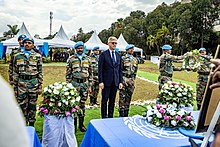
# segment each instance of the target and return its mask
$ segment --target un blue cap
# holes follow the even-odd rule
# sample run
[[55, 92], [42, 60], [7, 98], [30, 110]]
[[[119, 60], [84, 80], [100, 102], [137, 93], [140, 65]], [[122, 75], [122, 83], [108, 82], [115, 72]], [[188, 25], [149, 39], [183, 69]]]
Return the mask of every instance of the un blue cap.
[[22, 34], [18, 36], [18, 41], [22, 38], [26, 38], [26, 35]]
[[164, 50], [171, 50], [172, 48], [173, 47], [167, 44], [163, 45], [161, 48]]
[[199, 52], [203, 51], [207, 51], [206, 50], [205, 48], [201, 48], [200, 47]]
[[22, 43], [23, 45], [25, 41], [31, 41], [34, 45], [34, 39], [26, 37], [25, 39], [24, 37], [24, 41], [23, 39]]
[[99, 49], [99, 46], [95, 46], [92, 50], [93, 51]]
[[84, 46], [84, 43], [82, 41], [78, 41], [74, 46], [74, 49], [78, 48], [80, 46]]
[[125, 49], [126, 50], [133, 48], [134, 48], [134, 45], [132, 44], [128, 44]]

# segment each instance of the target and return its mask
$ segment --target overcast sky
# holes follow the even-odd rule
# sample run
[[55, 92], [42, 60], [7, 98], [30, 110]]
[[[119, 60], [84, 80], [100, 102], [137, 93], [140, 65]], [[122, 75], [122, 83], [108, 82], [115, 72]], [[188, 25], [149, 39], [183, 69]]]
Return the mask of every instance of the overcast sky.
[[49, 33], [50, 29], [49, 25], [50, 23], [49, 14], [51, 10], [53, 13], [52, 30], [52, 34], [58, 31], [61, 25], [62, 25], [66, 33], [70, 38], [73, 34], [77, 34], [79, 28], [82, 27], [84, 32], [88, 32], [92, 30], [96, 30], [99, 32], [110, 27], [111, 23], [115, 22], [119, 18], [124, 18], [129, 16], [130, 12], [138, 10], [144, 11], [146, 14], [154, 9], [163, 2], [170, 4], [176, 0], [0, 0], [0, 36], [2, 36], [3, 32], [8, 31], [7, 23], [12, 25], [17, 24], [19, 29], [24, 22], [31, 35], [38, 34], [42, 37], [46, 37]]

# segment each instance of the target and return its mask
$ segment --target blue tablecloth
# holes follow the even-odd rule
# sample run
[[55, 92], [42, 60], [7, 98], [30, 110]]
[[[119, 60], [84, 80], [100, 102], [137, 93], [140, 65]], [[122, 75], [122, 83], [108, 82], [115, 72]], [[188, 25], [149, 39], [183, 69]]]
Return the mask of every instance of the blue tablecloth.
[[[138, 116], [119, 118], [105, 119], [101, 119], [91, 120], [88, 126], [88, 128], [81, 145], [81, 147], [89, 147], [102, 146], [120, 147], [124, 146], [129, 147], [143, 147], [141, 146], [150, 147], [178, 147], [178, 146], [185, 147], [189, 147], [191, 146], [188, 138], [183, 135], [177, 130], [166, 129], [157, 127], [149, 123], [141, 116], [137, 115]], [[201, 140], [196, 143], [201, 144]]]
[[42, 146], [39, 139], [37, 135], [34, 127], [28, 126], [26, 128], [28, 133], [29, 139], [30, 147], [42, 147]]

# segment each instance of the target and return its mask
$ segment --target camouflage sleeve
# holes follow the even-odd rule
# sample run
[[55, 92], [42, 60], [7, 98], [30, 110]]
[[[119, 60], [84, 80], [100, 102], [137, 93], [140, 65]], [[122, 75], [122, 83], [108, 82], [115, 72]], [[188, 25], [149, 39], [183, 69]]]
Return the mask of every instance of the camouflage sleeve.
[[13, 49], [10, 55], [9, 68], [8, 72], [9, 78], [9, 82], [13, 81], [13, 60], [14, 62]]
[[37, 67], [38, 65], [37, 69], [38, 67], [38, 83], [39, 81], [38, 89], [42, 89], [43, 78], [42, 69], [42, 58], [40, 54], [39, 59]]
[[13, 70], [13, 79], [14, 91], [17, 92], [18, 90], [18, 79], [19, 75], [17, 63], [16, 58], [16, 56], [15, 56], [12, 62], [13, 62], [13, 68], [12, 66]]
[[70, 59], [67, 60], [66, 71], [66, 81], [67, 83], [71, 83], [72, 79], [72, 64]]
[[90, 58], [89, 61], [89, 67], [88, 71], [89, 75], [88, 81], [88, 85], [91, 86], [93, 85], [93, 72], [92, 68], [93, 66]]

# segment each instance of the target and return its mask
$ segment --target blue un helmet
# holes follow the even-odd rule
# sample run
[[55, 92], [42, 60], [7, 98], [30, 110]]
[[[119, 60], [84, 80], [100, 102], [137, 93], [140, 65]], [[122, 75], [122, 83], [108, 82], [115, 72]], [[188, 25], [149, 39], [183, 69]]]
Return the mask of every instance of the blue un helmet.
[[126, 51], [132, 48], [134, 48], [134, 45], [132, 44], [128, 44], [125, 49]]
[[199, 49], [199, 52], [204, 51], [206, 51], [206, 49], [202, 47], [202, 48]]
[[93, 47], [92, 51], [100, 49], [99, 48], [99, 46], [94, 46], [96, 47]]
[[23, 34], [22, 34], [18, 36], [18, 41], [22, 38], [26, 38], [27, 36]]
[[171, 50], [172, 48], [173, 47], [167, 44], [166, 44], [161, 47], [163, 51], [164, 50]]
[[26, 37], [25, 39], [24, 37], [24, 41], [23, 39], [22, 43], [23, 45], [25, 41], [31, 41], [34, 45], [34, 39]]
[[79, 47], [80, 46], [84, 46], [84, 43], [82, 41], [78, 41], [74, 46], [73, 48], [75, 49]]

